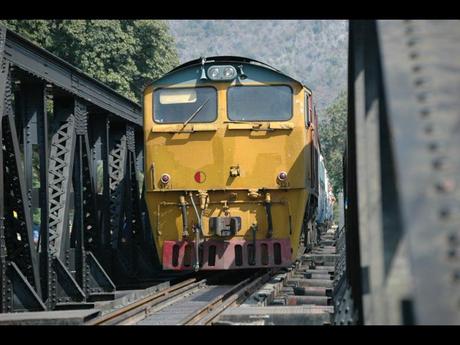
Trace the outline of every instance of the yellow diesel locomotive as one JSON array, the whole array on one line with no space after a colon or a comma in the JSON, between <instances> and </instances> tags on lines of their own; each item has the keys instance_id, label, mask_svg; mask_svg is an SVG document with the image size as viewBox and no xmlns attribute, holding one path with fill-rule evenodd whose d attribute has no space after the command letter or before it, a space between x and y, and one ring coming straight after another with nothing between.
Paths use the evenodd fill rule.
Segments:
<instances>
[{"instance_id":1,"label":"yellow diesel locomotive","mask_svg":"<svg viewBox=\"0 0 460 345\"><path fill-rule=\"evenodd\" d=\"M168 270L223 270L289 266L296 257L302 237L311 242L315 237L311 227L317 202L319 142L316 133L316 116L313 112L311 91L300 82L265 64L248 58L229 56L196 59L177 67L145 88L144 95L145 169L145 196L155 243L163 269Z\"/></svg>"}]
</instances>

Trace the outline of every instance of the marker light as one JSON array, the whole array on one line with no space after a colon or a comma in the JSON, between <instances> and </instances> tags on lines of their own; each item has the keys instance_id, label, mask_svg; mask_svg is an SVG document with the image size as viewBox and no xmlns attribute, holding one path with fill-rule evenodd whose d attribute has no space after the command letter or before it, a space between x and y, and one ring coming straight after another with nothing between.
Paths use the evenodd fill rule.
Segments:
<instances>
[{"instance_id":1,"label":"marker light","mask_svg":"<svg viewBox=\"0 0 460 345\"><path fill-rule=\"evenodd\" d=\"M228 65L223 65L219 66L212 66L208 69L207 73L209 78L212 80L230 80L234 79L237 75L236 69L232 66Z\"/></svg>"},{"instance_id":2,"label":"marker light","mask_svg":"<svg viewBox=\"0 0 460 345\"><path fill-rule=\"evenodd\" d=\"M213 67L215 68L210 68L208 71L209 78L213 80L219 79L219 76L220 72L219 68Z\"/></svg>"},{"instance_id":3,"label":"marker light","mask_svg":"<svg viewBox=\"0 0 460 345\"><path fill-rule=\"evenodd\" d=\"M236 70L232 67L228 67L224 68L224 78L227 79L233 79L236 75Z\"/></svg>"},{"instance_id":4,"label":"marker light","mask_svg":"<svg viewBox=\"0 0 460 345\"><path fill-rule=\"evenodd\" d=\"M162 183L165 184L169 183L170 179L170 175L165 173L165 174L162 175L161 178L160 177Z\"/></svg>"},{"instance_id":5,"label":"marker light","mask_svg":"<svg viewBox=\"0 0 460 345\"><path fill-rule=\"evenodd\" d=\"M286 181L288 176L287 177L287 173L284 171L283 171L279 173L278 178L281 181Z\"/></svg>"}]
</instances>

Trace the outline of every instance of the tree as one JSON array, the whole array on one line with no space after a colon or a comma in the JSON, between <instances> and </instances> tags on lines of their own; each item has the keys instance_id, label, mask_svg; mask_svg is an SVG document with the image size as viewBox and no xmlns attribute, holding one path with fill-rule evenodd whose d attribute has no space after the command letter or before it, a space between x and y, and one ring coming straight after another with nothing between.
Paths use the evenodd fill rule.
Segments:
<instances>
[{"instance_id":1,"label":"tree","mask_svg":"<svg viewBox=\"0 0 460 345\"><path fill-rule=\"evenodd\" d=\"M0 22L12 30L20 34L79 68L89 75L105 83L130 99L137 101L141 99L142 90L146 82L157 78L179 64L173 37L170 35L168 26L164 21L150 20L6 20Z\"/></svg>"},{"instance_id":2,"label":"tree","mask_svg":"<svg viewBox=\"0 0 460 345\"><path fill-rule=\"evenodd\" d=\"M337 195L340 190L343 190L343 166L342 157L344 152L347 128L347 101L346 92L342 91L331 105L325 111L326 116L319 126L322 153L325 159L325 164L335 195Z\"/></svg>"}]
</instances>

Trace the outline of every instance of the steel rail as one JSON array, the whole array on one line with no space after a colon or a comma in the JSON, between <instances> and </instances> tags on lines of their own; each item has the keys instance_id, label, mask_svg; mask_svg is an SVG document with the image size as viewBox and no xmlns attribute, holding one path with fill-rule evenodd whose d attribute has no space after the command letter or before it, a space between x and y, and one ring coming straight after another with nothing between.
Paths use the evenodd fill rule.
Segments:
<instances>
[{"instance_id":1,"label":"steel rail","mask_svg":"<svg viewBox=\"0 0 460 345\"><path fill-rule=\"evenodd\" d=\"M205 306L201 308L197 311L183 320L181 323L183 325L193 324L199 319L203 317L208 313L212 311L212 310L223 302L231 292L236 291L243 286L248 283L251 279L247 278L233 287L228 291L218 296L212 300Z\"/></svg>"},{"instance_id":2,"label":"steel rail","mask_svg":"<svg viewBox=\"0 0 460 345\"><path fill-rule=\"evenodd\" d=\"M192 278L163 290L154 293L124 307L115 310L111 312L92 320L88 321L85 325L113 325L120 324L128 319L139 316L139 314L146 313L150 308L167 300L204 284L207 280L202 280L197 283L195 278Z\"/></svg>"},{"instance_id":3,"label":"steel rail","mask_svg":"<svg viewBox=\"0 0 460 345\"><path fill-rule=\"evenodd\" d=\"M180 325L210 325L223 311L229 307L237 304L247 297L276 273L280 269L272 269L260 276L251 278L247 278L233 287L225 293L215 298L206 305L182 321Z\"/></svg>"}]
</instances>

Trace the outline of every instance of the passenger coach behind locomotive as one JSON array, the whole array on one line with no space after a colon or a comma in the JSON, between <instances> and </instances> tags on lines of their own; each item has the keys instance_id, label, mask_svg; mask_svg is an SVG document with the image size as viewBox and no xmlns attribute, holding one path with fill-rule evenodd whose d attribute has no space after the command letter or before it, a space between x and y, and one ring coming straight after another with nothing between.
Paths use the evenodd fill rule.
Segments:
<instances>
[{"instance_id":1,"label":"passenger coach behind locomotive","mask_svg":"<svg viewBox=\"0 0 460 345\"><path fill-rule=\"evenodd\" d=\"M237 57L212 57L192 61L178 67L146 87L144 94L145 166L146 200L156 246L164 269L173 270L201 269L206 270L288 266L297 255L301 234L308 219L304 221L308 201L316 206L317 164L311 164L318 156L318 146L315 138L311 91L299 82L267 65L250 59Z\"/></svg>"},{"instance_id":2,"label":"passenger coach behind locomotive","mask_svg":"<svg viewBox=\"0 0 460 345\"><path fill-rule=\"evenodd\" d=\"M324 159L322 155L320 155L318 176L319 176L318 200L318 204L316 220L318 231L321 232L326 231L332 225L333 221L333 206L335 201L326 168L325 167Z\"/></svg>"}]
</instances>

